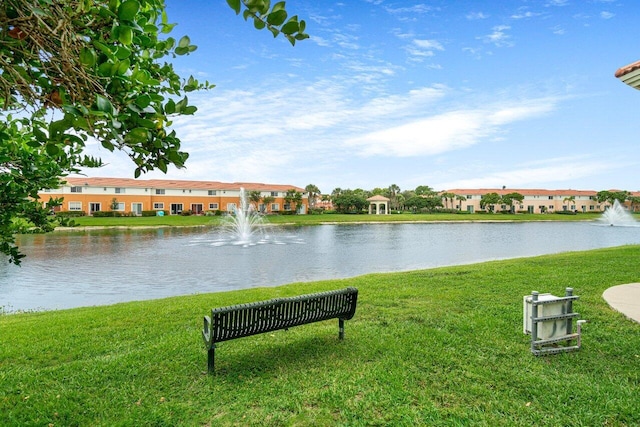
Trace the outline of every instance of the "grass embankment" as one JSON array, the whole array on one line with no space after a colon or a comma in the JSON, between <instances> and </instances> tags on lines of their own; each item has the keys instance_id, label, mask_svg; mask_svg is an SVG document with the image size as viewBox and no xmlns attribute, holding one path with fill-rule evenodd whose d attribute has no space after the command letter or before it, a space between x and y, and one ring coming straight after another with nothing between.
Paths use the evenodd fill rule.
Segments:
<instances>
[{"instance_id":1,"label":"grass embankment","mask_svg":"<svg viewBox=\"0 0 640 427\"><path fill-rule=\"evenodd\" d=\"M174 298L50 312L0 315L0 426L137 425L205 426L222 425L344 425L442 426L461 425L502 426L521 425L552 426L640 426L640 326L609 308L600 295L610 286L639 281L640 246L623 247L393 274L374 274L349 279ZM213 307L346 287L359 287L359 303L354 319L346 323L346 340L337 340L337 320L328 321L222 343L217 349L216 376L206 374L206 354L201 339L201 318ZM581 297L573 306L589 323L583 328L583 348L577 352L536 358L529 352L529 337L522 334L522 297L534 290L562 295L568 285Z\"/></svg>"},{"instance_id":2,"label":"grass embankment","mask_svg":"<svg viewBox=\"0 0 640 427\"><path fill-rule=\"evenodd\" d=\"M405 214L383 215L359 215L337 214L309 215L270 215L264 216L265 223L274 224L315 225L329 223L399 222L462 221L586 221L598 219L602 214L581 214L575 215L553 214L471 214L463 213L461 214ZM174 215L159 217L120 217L116 218L100 217L79 217L73 219L80 227L118 227L189 226L212 226L219 225L222 220L221 216L189 216Z\"/></svg>"}]
</instances>

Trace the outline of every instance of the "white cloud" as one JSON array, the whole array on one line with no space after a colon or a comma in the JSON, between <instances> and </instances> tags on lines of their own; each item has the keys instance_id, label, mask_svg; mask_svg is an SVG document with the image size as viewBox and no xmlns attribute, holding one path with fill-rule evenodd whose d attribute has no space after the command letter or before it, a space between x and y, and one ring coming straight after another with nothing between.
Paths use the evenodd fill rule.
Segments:
<instances>
[{"instance_id":1,"label":"white cloud","mask_svg":"<svg viewBox=\"0 0 640 427\"><path fill-rule=\"evenodd\" d=\"M604 11L600 13L600 17L603 19L607 20L612 18L616 15L615 14L607 11Z\"/></svg>"},{"instance_id":2,"label":"white cloud","mask_svg":"<svg viewBox=\"0 0 640 427\"><path fill-rule=\"evenodd\" d=\"M466 18L469 20L478 20L485 19L489 18L490 15L487 14L482 12L471 12L466 15Z\"/></svg>"},{"instance_id":3,"label":"white cloud","mask_svg":"<svg viewBox=\"0 0 640 427\"><path fill-rule=\"evenodd\" d=\"M347 140L346 144L357 148L361 156L390 156L401 157L430 156L464 148L475 144L487 137L498 134L502 126L518 121L536 117L554 110L557 100L548 98L521 102L514 102L510 105L501 104L490 107L467 110L455 110L427 117L415 119L402 124L373 131Z\"/></svg>"},{"instance_id":4,"label":"white cloud","mask_svg":"<svg viewBox=\"0 0 640 427\"><path fill-rule=\"evenodd\" d=\"M562 160L550 158L537 163L545 162L546 166L536 166L521 164L512 169L495 171L477 170L476 177L446 181L435 183L436 188L443 189L494 188L499 188L505 185L511 188L549 188L550 184L556 187L571 187L568 183L611 170L618 169L619 165L604 162L600 159L586 160L582 158L566 159Z\"/></svg>"},{"instance_id":5,"label":"white cloud","mask_svg":"<svg viewBox=\"0 0 640 427\"><path fill-rule=\"evenodd\" d=\"M511 40L511 36L506 33L512 27L505 25L500 25L492 28L492 33L477 38L483 41L483 42L493 44L498 47L511 47L515 45Z\"/></svg>"}]
</instances>

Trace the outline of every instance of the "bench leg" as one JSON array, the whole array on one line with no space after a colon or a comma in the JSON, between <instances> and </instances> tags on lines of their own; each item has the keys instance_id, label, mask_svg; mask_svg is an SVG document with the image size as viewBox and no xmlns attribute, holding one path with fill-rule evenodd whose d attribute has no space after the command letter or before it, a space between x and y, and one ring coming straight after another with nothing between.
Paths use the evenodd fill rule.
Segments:
<instances>
[{"instance_id":1,"label":"bench leg","mask_svg":"<svg viewBox=\"0 0 640 427\"><path fill-rule=\"evenodd\" d=\"M342 340L344 339L344 319L339 318L339 339Z\"/></svg>"},{"instance_id":2,"label":"bench leg","mask_svg":"<svg viewBox=\"0 0 640 427\"><path fill-rule=\"evenodd\" d=\"M208 351L208 371L211 375L212 374L214 373L215 351L215 344L213 344L211 348Z\"/></svg>"}]
</instances>

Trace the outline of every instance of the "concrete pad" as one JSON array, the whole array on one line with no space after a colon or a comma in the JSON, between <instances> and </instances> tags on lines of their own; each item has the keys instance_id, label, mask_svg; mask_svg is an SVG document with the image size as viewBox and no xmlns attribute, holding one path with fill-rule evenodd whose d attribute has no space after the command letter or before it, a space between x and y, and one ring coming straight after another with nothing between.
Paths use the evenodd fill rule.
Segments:
<instances>
[{"instance_id":1,"label":"concrete pad","mask_svg":"<svg viewBox=\"0 0 640 427\"><path fill-rule=\"evenodd\" d=\"M608 289L603 293L603 297L610 306L636 322L640 323L640 283L632 283L612 287Z\"/></svg>"}]
</instances>

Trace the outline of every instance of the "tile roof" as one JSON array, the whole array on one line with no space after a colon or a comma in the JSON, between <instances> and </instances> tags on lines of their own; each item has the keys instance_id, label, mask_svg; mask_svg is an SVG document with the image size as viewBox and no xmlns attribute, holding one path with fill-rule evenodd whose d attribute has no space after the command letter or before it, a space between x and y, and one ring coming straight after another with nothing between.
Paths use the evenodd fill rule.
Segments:
<instances>
[{"instance_id":1,"label":"tile roof","mask_svg":"<svg viewBox=\"0 0 640 427\"><path fill-rule=\"evenodd\" d=\"M562 189L555 190L539 189L519 189L515 188L485 189L479 188L481 189L453 189L445 191L459 195L466 195L496 193L502 196L503 195L516 192L525 196L564 196L568 197L573 196L596 196L598 192L593 190L584 190ZM630 194L634 196L640 196L640 192L635 192L631 191ZM617 192L622 190L609 189L612 192Z\"/></svg>"},{"instance_id":2,"label":"tile roof","mask_svg":"<svg viewBox=\"0 0 640 427\"><path fill-rule=\"evenodd\" d=\"M65 177L64 179L69 185L77 186L88 185L94 187L117 187L140 188L188 189L225 190L239 190L241 187L248 191L278 191L285 192L290 189L294 189L299 192L306 192L303 188L291 185L242 182L227 183L215 181L168 180L158 179L151 179L147 180L130 178L82 177Z\"/></svg>"},{"instance_id":3,"label":"tile roof","mask_svg":"<svg viewBox=\"0 0 640 427\"><path fill-rule=\"evenodd\" d=\"M634 71L638 69L640 69L640 60L620 68L615 72L615 78L619 78Z\"/></svg>"}]
</instances>

